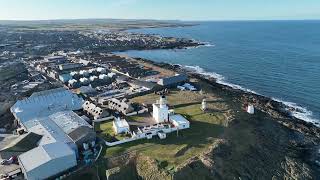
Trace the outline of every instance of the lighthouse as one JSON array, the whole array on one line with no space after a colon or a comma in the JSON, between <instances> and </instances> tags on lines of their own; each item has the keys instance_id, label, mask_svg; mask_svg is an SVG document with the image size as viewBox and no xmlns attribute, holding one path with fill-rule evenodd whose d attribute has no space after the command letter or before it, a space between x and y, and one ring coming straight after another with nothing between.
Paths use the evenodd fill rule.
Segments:
<instances>
[{"instance_id":1,"label":"lighthouse","mask_svg":"<svg viewBox=\"0 0 320 180\"><path fill-rule=\"evenodd\" d=\"M161 96L159 100L155 103L153 105L153 117L157 123L160 123L168 121L169 111L167 104L166 98L165 96Z\"/></svg>"},{"instance_id":2,"label":"lighthouse","mask_svg":"<svg viewBox=\"0 0 320 180\"><path fill-rule=\"evenodd\" d=\"M202 111L206 111L207 110L207 106L206 99L204 99L202 100L201 109Z\"/></svg>"}]
</instances>

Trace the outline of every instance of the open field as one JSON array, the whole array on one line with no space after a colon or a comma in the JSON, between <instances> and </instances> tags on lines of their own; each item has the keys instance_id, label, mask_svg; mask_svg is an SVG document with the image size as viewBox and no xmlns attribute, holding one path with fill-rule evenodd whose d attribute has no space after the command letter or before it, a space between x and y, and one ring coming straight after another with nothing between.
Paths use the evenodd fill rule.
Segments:
<instances>
[{"instance_id":1,"label":"open field","mask_svg":"<svg viewBox=\"0 0 320 180\"><path fill-rule=\"evenodd\" d=\"M166 27L189 26L194 24L189 23L185 23L177 21L173 22L174 21L168 21L146 20L132 20L110 19L77 19L73 20L50 20L28 21L8 21L4 20L0 21L0 23L8 26L17 30L23 31L30 30L55 30L59 31L78 30L95 30L99 29L110 30L122 30L142 28L149 28Z\"/></svg>"}]
</instances>

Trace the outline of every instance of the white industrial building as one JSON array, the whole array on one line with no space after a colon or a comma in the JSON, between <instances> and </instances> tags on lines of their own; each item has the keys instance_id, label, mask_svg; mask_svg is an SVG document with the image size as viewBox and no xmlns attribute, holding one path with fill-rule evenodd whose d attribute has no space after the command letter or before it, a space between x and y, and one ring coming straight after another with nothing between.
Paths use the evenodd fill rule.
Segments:
<instances>
[{"instance_id":1,"label":"white industrial building","mask_svg":"<svg viewBox=\"0 0 320 180\"><path fill-rule=\"evenodd\" d=\"M115 120L113 122L113 127L116 134L127 133L131 132L130 131L130 128L128 123L125 119L115 118Z\"/></svg>"},{"instance_id":2,"label":"white industrial building","mask_svg":"<svg viewBox=\"0 0 320 180\"><path fill-rule=\"evenodd\" d=\"M46 179L56 175L65 171L77 165L76 155L74 151L70 147L63 143L59 142L48 144L41 146L35 148L29 151L18 156L18 160L22 171L26 179L31 180Z\"/></svg>"},{"instance_id":3,"label":"white industrial building","mask_svg":"<svg viewBox=\"0 0 320 180\"><path fill-rule=\"evenodd\" d=\"M73 110L78 110L82 109L83 99L74 94L70 91L63 88L59 88L32 94L29 98L17 102L11 107L11 111L20 125L25 131L35 133L43 137L37 143L38 147L27 152L18 157L23 172L26 179L44 179L63 172L77 164L78 151L81 150L83 143L91 143L95 141L96 135L91 125L87 123L84 119L77 115Z\"/></svg>"},{"instance_id":4,"label":"white industrial building","mask_svg":"<svg viewBox=\"0 0 320 180\"><path fill-rule=\"evenodd\" d=\"M153 104L153 116L154 120L158 123L168 122L169 118L168 120L169 116L168 118L169 113L169 109L166 103L166 100L165 96L161 96L160 99L160 100Z\"/></svg>"}]
</instances>

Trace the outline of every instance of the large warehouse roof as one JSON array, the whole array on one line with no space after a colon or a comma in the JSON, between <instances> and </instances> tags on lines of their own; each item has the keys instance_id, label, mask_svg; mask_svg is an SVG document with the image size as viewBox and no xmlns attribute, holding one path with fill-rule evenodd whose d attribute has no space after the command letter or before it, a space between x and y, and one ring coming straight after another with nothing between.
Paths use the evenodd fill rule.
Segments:
<instances>
[{"instance_id":1,"label":"large warehouse roof","mask_svg":"<svg viewBox=\"0 0 320 180\"><path fill-rule=\"evenodd\" d=\"M23 167L25 171L30 171L42 165L47 163L52 160L62 158L68 156L73 156L73 154L75 158L75 154L73 150L69 148L69 146L65 144L60 142L56 142L56 143L47 144L42 146L37 147L27 152L22 154L19 156L20 162Z\"/></svg>"},{"instance_id":2,"label":"large warehouse roof","mask_svg":"<svg viewBox=\"0 0 320 180\"><path fill-rule=\"evenodd\" d=\"M11 111L14 115L24 126L27 121L33 120L48 116L57 112L62 111L69 111L82 109L83 99L74 94L70 91L63 88L54 89L35 93L33 93L29 98L22 100L18 101L11 107Z\"/></svg>"}]
</instances>

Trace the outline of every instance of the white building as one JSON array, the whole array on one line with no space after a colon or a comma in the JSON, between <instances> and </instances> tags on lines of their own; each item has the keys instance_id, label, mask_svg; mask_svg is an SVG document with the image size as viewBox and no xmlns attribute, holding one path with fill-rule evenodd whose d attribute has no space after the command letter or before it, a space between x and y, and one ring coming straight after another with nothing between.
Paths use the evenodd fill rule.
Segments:
<instances>
[{"instance_id":1,"label":"white building","mask_svg":"<svg viewBox=\"0 0 320 180\"><path fill-rule=\"evenodd\" d=\"M131 132L130 131L130 128L128 122L124 119L116 118L113 122L113 127L116 134L127 133Z\"/></svg>"},{"instance_id":2,"label":"white building","mask_svg":"<svg viewBox=\"0 0 320 180\"><path fill-rule=\"evenodd\" d=\"M37 147L29 151L18 156L18 160L22 171L26 179L31 180L46 179L63 172L77 165L76 156L75 152L66 144L59 142L48 144L41 146Z\"/></svg>"},{"instance_id":3,"label":"white building","mask_svg":"<svg viewBox=\"0 0 320 180\"><path fill-rule=\"evenodd\" d=\"M177 88L183 91L186 90L192 91L196 91L197 89L192 85L188 83L183 84L185 85L179 86L178 84Z\"/></svg>"},{"instance_id":4,"label":"white building","mask_svg":"<svg viewBox=\"0 0 320 180\"><path fill-rule=\"evenodd\" d=\"M78 73L82 76L85 77L89 77L89 72L86 70L82 70Z\"/></svg>"},{"instance_id":5,"label":"white building","mask_svg":"<svg viewBox=\"0 0 320 180\"><path fill-rule=\"evenodd\" d=\"M247 113L252 114L254 114L254 106L252 105L248 105L246 111L247 109Z\"/></svg>"},{"instance_id":6,"label":"white building","mask_svg":"<svg viewBox=\"0 0 320 180\"><path fill-rule=\"evenodd\" d=\"M207 104L206 99L203 99L203 100L201 104L201 109L202 111L206 111L207 109Z\"/></svg>"},{"instance_id":7,"label":"white building","mask_svg":"<svg viewBox=\"0 0 320 180\"><path fill-rule=\"evenodd\" d=\"M177 115L173 115L169 116L170 121L173 125L179 129L183 129L190 128L190 122L183 117L182 115L176 114Z\"/></svg>"},{"instance_id":8,"label":"white building","mask_svg":"<svg viewBox=\"0 0 320 180\"><path fill-rule=\"evenodd\" d=\"M83 84L85 86L90 84L90 82L88 78L80 78L80 82L82 86Z\"/></svg>"},{"instance_id":9,"label":"white building","mask_svg":"<svg viewBox=\"0 0 320 180\"><path fill-rule=\"evenodd\" d=\"M82 64L76 63L63 63L65 64L61 64L58 66L60 70L66 70L71 69L78 68L82 66Z\"/></svg>"},{"instance_id":10,"label":"white building","mask_svg":"<svg viewBox=\"0 0 320 180\"><path fill-rule=\"evenodd\" d=\"M97 72L101 74L105 74L107 72L105 68L99 67L97 68Z\"/></svg>"},{"instance_id":11,"label":"white building","mask_svg":"<svg viewBox=\"0 0 320 180\"><path fill-rule=\"evenodd\" d=\"M166 99L165 96L161 96L159 101L156 102L158 103L154 103L153 106L153 117L157 123L161 123L166 122L168 121L169 111L168 107L166 103Z\"/></svg>"}]
</instances>

